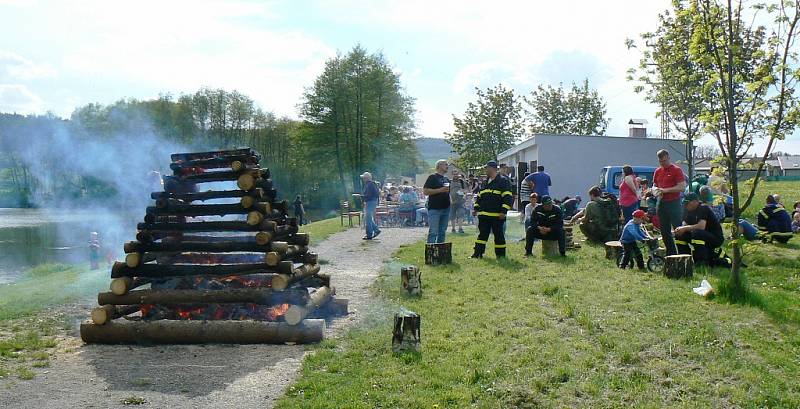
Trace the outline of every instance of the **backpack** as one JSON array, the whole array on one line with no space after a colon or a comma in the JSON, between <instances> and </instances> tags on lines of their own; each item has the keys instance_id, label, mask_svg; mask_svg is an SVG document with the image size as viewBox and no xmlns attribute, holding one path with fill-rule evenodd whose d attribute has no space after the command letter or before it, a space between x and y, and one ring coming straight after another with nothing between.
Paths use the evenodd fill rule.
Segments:
<instances>
[{"instance_id":1,"label":"backpack","mask_svg":"<svg viewBox=\"0 0 800 409\"><path fill-rule=\"evenodd\" d=\"M611 194L605 194L597 202L599 217L598 224L603 227L616 230L619 226L619 222L620 208L615 196Z\"/></svg>"}]
</instances>

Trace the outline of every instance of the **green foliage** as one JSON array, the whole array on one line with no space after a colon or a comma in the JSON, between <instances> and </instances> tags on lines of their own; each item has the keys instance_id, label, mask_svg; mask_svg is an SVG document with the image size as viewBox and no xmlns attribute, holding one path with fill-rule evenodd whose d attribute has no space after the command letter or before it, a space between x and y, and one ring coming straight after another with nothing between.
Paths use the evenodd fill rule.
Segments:
<instances>
[{"instance_id":1,"label":"green foliage","mask_svg":"<svg viewBox=\"0 0 800 409\"><path fill-rule=\"evenodd\" d=\"M458 162L464 170L481 166L489 160L496 160L499 154L513 146L524 134L524 126L522 116L523 109L519 98L515 96L513 89L507 89L500 84L492 88L488 88L484 91L476 88L477 101L469 103L463 118L453 116L455 131L445 136L459 156Z\"/></svg>"},{"instance_id":2,"label":"green foliage","mask_svg":"<svg viewBox=\"0 0 800 409\"><path fill-rule=\"evenodd\" d=\"M362 46L355 46L346 56L339 55L327 61L323 72L305 92L300 108L302 117L304 121L300 128L300 143L303 149L316 165L321 167L338 188L340 198L346 197L348 191L361 189L359 175L365 171L371 171L378 181L388 174L414 174L418 163L416 147L413 142L414 130L414 100L403 92L399 75L392 68L381 53L368 54ZM315 174L322 174L318 169Z\"/></svg>"},{"instance_id":3,"label":"green foliage","mask_svg":"<svg viewBox=\"0 0 800 409\"><path fill-rule=\"evenodd\" d=\"M588 78L579 86L573 82L570 92L565 92L564 86L554 87L550 86L544 87L540 85L537 89L533 91L525 101L529 104L531 109L528 116L531 132L536 133L587 135L605 135L609 119L605 117L606 113L606 103L595 90L589 88Z\"/></svg>"}]
</instances>

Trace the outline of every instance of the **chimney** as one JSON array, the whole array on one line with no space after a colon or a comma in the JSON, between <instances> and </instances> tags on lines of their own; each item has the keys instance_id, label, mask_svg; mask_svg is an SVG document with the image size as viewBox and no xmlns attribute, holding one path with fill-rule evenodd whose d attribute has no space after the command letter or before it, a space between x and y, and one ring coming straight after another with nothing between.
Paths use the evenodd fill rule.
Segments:
<instances>
[{"instance_id":1,"label":"chimney","mask_svg":"<svg viewBox=\"0 0 800 409\"><path fill-rule=\"evenodd\" d=\"M636 138L647 138L647 125L648 121L644 119L630 119L628 123L629 127L629 137Z\"/></svg>"}]
</instances>

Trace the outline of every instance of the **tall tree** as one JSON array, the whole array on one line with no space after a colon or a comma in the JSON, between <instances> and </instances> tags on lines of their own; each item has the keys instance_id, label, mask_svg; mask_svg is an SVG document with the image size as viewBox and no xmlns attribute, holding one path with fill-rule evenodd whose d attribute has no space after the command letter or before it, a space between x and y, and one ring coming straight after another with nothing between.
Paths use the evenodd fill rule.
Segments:
<instances>
[{"instance_id":1,"label":"tall tree","mask_svg":"<svg viewBox=\"0 0 800 409\"><path fill-rule=\"evenodd\" d=\"M733 220L737 220L742 213L752 202L764 165L776 141L783 139L797 128L800 121L800 105L796 89L800 76L796 44L800 20L800 0L784 0L766 5L761 3L746 4L729 0L691 0L685 8L676 8L677 16L690 18L694 27L692 31L690 56L706 79L703 89L704 104L699 115L706 131L715 137L724 158L734 203L733 208ZM754 140L765 139L767 143L749 192L742 195L738 171L740 162L754 146ZM731 243L733 253L730 286L734 300L745 293L741 272L742 244L735 222L732 229L733 239Z\"/></svg>"},{"instance_id":2,"label":"tall tree","mask_svg":"<svg viewBox=\"0 0 800 409\"><path fill-rule=\"evenodd\" d=\"M528 119L532 133L591 135L604 135L609 121L606 117L606 103L596 90L590 89L587 78L580 86L574 83L568 93L564 91L563 84L556 87L539 85L525 100L529 106Z\"/></svg>"},{"instance_id":3,"label":"tall tree","mask_svg":"<svg viewBox=\"0 0 800 409\"><path fill-rule=\"evenodd\" d=\"M655 31L642 34L642 56L638 67L628 70L628 80L637 82L634 90L638 93L644 93L647 100L659 106L660 110L658 114L680 133L686 139L686 155L689 178L693 178L694 166L694 141L700 136L703 125L700 116L705 100L703 88L707 80L706 73L690 55L690 48L695 27L692 15L686 12L684 2L673 1L674 12L667 11L659 15L659 25ZM626 44L630 48L638 47L633 40L627 40Z\"/></svg>"},{"instance_id":4,"label":"tall tree","mask_svg":"<svg viewBox=\"0 0 800 409\"><path fill-rule=\"evenodd\" d=\"M356 46L346 56L339 55L327 61L323 72L306 91L301 106L301 115L305 122L300 132L313 148L320 163L333 162L332 170L338 175L341 195L345 195L350 188L357 189L360 182L358 176L362 171L371 170L379 178L390 172L396 172L402 168L398 163L403 163L411 153L415 158L413 108L414 100L406 95L402 88L399 76L380 53L370 54L361 46Z\"/></svg>"},{"instance_id":5,"label":"tall tree","mask_svg":"<svg viewBox=\"0 0 800 409\"><path fill-rule=\"evenodd\" d=\"M512 89L506 89L501 83L496 86L485 90L475 89L477 98L476 102L470 102L462 118L453 115L454 132L445 134L447 139L459 157L458 161L463 167L468 169L480 166L490 159L497 160L499 154L513 146L524 134L524 124L522 118L522 104Z\"/></svg>"}]
</instances>

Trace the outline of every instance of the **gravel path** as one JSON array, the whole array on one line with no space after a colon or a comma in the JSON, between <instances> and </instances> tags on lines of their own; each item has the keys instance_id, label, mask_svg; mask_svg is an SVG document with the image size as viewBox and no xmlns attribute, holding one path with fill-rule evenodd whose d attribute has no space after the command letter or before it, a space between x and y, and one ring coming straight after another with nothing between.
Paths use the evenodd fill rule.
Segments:
<instances>
[{"instance_id":1,"label":"gravel path","mask_svg":"<svg viewBox=\"0 0 800 409\"><path fill-rule=\"evenodd\" d=\"M170 408L270 408L297 375L306 349L302 346L276 345L245 345L129 346L85 345L73 334L61 341L63 351L54 358L51 367L37 372L36 379L29 381L18 381L15 386L0 388L0 407L19 408L106 408L131 407L122 403L127 398L143 398L147 403L145 407ZM349 299L350 316L333 320L326 330L326 337L334 337L363 317L363 313L370 302L369 287L393 252L403 245L423 239L424 229L385 229L378 239L368 242L360 240L364 230L351 229L331 236L314 249L326 263L321 270L331 275L338 297Z\"/></svg>"}]
</instances>

